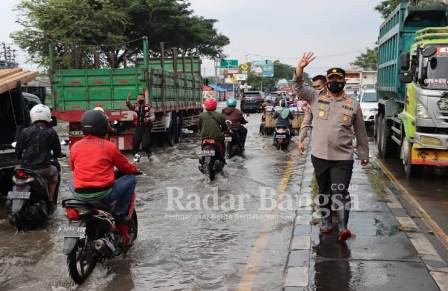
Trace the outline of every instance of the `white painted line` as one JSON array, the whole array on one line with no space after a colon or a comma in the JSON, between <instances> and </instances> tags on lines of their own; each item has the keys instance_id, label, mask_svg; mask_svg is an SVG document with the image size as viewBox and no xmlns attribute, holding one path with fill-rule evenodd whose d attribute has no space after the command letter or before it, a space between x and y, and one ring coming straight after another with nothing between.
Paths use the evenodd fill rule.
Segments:
<instances>
[{"instance_id":1,"label":"white painted line","mask_svg":"<svg viewBox=\"0 0 448 291\"><path fill-rule=\"evenodd\" d=\"M422 235L420 238L410 238L410 240L420 255L426 254L427 255L434 255L434 256L438 255L437 251L434 248L428 239Z\"/></svg>"},{"instance_id":2,"label":"white painted line","mask_svg":"<svg viewBox=\"0 0 448 291\"><path fill-rule=\"evenodd\" d=\"M297 236L295 237L294 237L291 243L291 245L290 250L309 250L311 247L311 237L309 236Z\"/></svg>"},{"instance_id":3,"label":"white painted line","mask_svg":"<svg viewBox=\"0 0 448 291\"><path fill-rule=\"evenodd\" d=\"M406 217L396 217L400 225L400 230L404 231L405 232L418 232L419 230L418 226L415 223L409 216L404 216Z\"/></svg>"},{"instance_id":4,"label":"white painted line","mask_svg":"<svg viewBox=\"0 0 448 291\"><path fill-rule=\"evenodd\" d=\"M302 215L304 214L296 216L296 219L295 224L298 225L309 225L311 221L312 217L311 215Z\"/></svg>"},{"instance_id":5,"label":"white painted line","mask_svg":"<svg viewBox=\"0 0 448 291\"><path fill-rule=\"evenodd\" d=\"M448 291L448 273L438 272L432 272L434 271L430 272L430 273L436 282L439 287L441 291Z\"/></svg>"},{"instance_id":6,"label":"white painted line","mask_svg":"<svg viewBox=\"0 0 448 291\"><path fill-rule=\"evenodd\" d=\"M307 267L291 267L287 269L286 277L285 278L283 287L307 287L308 285L308 274L309 268Z\"/></svg>"}]
</instances>

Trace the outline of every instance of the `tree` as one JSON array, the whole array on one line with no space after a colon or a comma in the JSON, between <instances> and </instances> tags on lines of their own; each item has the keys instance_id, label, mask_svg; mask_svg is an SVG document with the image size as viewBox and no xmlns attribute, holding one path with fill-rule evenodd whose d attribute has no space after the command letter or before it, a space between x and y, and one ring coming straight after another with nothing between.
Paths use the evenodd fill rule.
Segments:
<instances>
[{"instance_id":1,"label":"tree","mask_svg":"<svg viewBox=\"0 0 448 291\"><path fill-rule=\"evenodd\" d=\"M354 65L359 67L364 70L377 70L378 56L378 46L373 49L367 48L366 51L357 56L355 60L351 65Z\"/></svg>"},{"instance_id":2,"label":"tree","mask_svg":"<svg viewBox=\"0 0 448 291\"><path fill-rule=\"evenodd\" d=\"M385 0L381 2L374 8L384 17L382 18L387 18L400 3L401 2L406 2L408 1L400 0ZM446 1L442 0L408 0L412 6L413 5L422 6L427 5L431 5L438 4L446 6L447 5Z\"/></svg>"},{"instance_id":3,"label":"tree","mask_svg":"<svg viewBox=\"0 0 448 291\"><path fill-rule=\"evenodd\" d=\"M17 21L25 28L10 35L14 41L31 56L32 61L43 66L48 66L48 45L51 40L54 45L55 58L59 66L69 68L74 59L84 64L105 65L112 67L118 67L142 57L142 37L146 35L149 39L150 56L160 56L160 42L164 42L168 55L171 48L178 47L181 54L191 56L203 56L214 57L220 55L224 46L229 43L229 38L217 32L214 26L217 20L209 19L193 15L188 0L22 0L17 9L19 13Z\"/></svg>"},{"instance_id":4,"label":"tree","mask_svg":"<svg viewBox=\"0 0 448 291\"><path fill-rule=\"evenodd\" d=\"M375 5L375 10L379 12L383 17L383 18L387 18L394 9L399 5L401 0L385 0L381 2L376 6Z\"/></svg>"}]
</instances>

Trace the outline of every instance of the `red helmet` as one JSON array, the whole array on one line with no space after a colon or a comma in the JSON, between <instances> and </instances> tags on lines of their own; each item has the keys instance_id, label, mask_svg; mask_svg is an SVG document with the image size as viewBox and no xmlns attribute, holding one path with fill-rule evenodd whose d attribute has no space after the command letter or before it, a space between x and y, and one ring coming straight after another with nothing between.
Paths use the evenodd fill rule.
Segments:
<instances>
[{"instance_id":1,"label":"red helmet","mask_svg":"<svg viewBox=\"0 0 448 291\"><path fill-rule=\"evenodd\" d=\"M217 99L211 98L207 98L204 103L204 107L207 111L211 111L216 110L218 104L216 100Z\"/></svg>"}]
</instances>

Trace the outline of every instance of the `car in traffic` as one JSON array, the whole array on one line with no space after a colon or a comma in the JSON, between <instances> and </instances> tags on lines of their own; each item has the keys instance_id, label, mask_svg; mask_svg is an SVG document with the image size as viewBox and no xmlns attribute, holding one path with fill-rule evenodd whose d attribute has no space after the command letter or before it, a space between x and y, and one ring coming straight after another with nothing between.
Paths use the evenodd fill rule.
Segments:
<instances>
[{"instance_id":1,"label":"car in traffic","mask_svg":"<svg viewBox=\"0 0 448 291\"><path fill-rule=\"evenodd\" d=\"M264 100L264 93L260 91L246 91L242 93L242 94L240 106L241 110L243 113L256 112L261 112L262 110L262 104Z\"/></svg>"},{"instance_id":2,"label":"car in traffic","mask_svg":"<svg viewBox=\"0 0 448 291\"><path fill-rule=\"evenodd\" d=\"M272 92L267 96L265 101L269 101L273 104L278 105L280 100L283 99L288 100L289 96L290 97L286 92L282 91L274 91L276 92Z\"/></svg>"},{"instance_id":3,"label":"car in traffic","mask_svg":"<svg viewBox=\"0 0 448 291\"><path fill-rule=\"evenodd\" d=\"M373 124L375 116L378 110L378 98L376 90L372 89L365 89L367 90L362 90L362 91L359 98L360 106L362 111L365 124L369 126Z\"/></svg>"}]
</instances>

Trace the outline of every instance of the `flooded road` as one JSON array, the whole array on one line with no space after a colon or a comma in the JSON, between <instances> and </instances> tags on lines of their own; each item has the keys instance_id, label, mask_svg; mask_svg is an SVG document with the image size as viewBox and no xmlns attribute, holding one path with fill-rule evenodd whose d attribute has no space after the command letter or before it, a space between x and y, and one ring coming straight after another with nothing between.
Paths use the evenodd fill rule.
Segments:
<instances>
[{"instance_id":1,"label":"flooded road","mask_svg":"<svg viewBox=\"0 0 448 291\"><path fill-rule=\"evenodd\" d=\"M406 178L401 161L397 159L387 159L382 161L397 179L430 215L435 222L442 228L445 233L448 233L448 212L446 211L448 208L448 189L447 185L448 173L448 168L425 167L422 176L410 179Z\"/></svg>"},{"instance_id":2,"label":"flooded road","mask_svg":"<svg viewBox=\"0 0 448 291\"><path fill-rule=\"evenodd\" d=\"M272 137L258 136L259 115L250 115L248 127L249 131L245 159L236 157L227 162L224 176L219 175L216 181L211 183L198 169L199 138L191 135L187 136L173 148L156 148L150 162L143 158L139 166L145 175L138 177L136 208L139 219L139 237L128 255L98 265L86 283L79 287L73 284L68 275L65 257L62 253L63 237L57 231L59 226L67 223L63 211L60 207L45 228L18 234L5 218L3 206L1 206L0 229L0 290L63 290L67 289L90 290L235 290L239 285L261 230L266 231L266 221L271 218L267 230L268 240L259 253L253 285L254 290L279 290L288 249L288 241L291 234L293 213L283 212L274 218L266 216L270 200L262 199L263 193L270 193L278 188L288 161L294 158L294 166L285 193L290 194L297 190L298 173L302 162L297 158L295 145L291 144L289 152L277 151L272 145ZM63 174L59 200L70 197L68 190L69 171L67 160L62 160Z\"/></svg>"}]
</instances>

